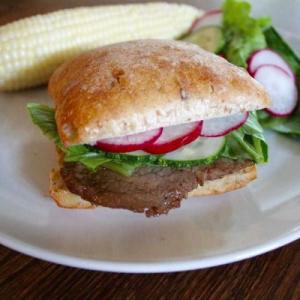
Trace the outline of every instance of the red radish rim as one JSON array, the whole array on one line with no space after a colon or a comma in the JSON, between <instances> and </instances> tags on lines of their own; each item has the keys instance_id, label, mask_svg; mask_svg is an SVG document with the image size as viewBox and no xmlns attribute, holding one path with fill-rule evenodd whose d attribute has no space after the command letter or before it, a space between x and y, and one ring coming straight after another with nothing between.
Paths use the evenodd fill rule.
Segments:
<instances>
[{"instance_id":1,"label":"red radish rim","mask_svg":"<svg viewBox=\"0 0 300 300\"><path fill-rule=\"evenodd\" d=\"M295 107L291 112L284 114L275 113L270 110L271 109L265 108L264 110L270 115L274 117L283 118L288 117L292 115L296 112L299 107L299 98Z\"/></svg>"},{"instance_id":2,"label":"red radish rim","mask_svg":"<svg viewBox=\"0 0 300 300\"><path fill-rule=\"evenodd\" d=\"M219 137L224 136L235 130L236 130L245 124L249 116L249 112L245 112L245 116L243 120L240 123L235 126L230 128L219 134L212 135L202 134L201 132L200 136L205 137ZM205 120L204 121L205 123Z\"/></svg>"},{"instance_id":3,"label":"red radish rim","mask_svg":"<svg viewBox=\"0 0 300 300\"><path fill-rule=\"evenodd\" d=\"M254 73L254 75L255 75L257 71L263 67L273 67L278 69L282 71L290 78L289 74L286 70L281 67L277 65L271 64L262 64L264 65L259 65L261 66L257 67Z\"/></svg>"},{"instance_id":4,"label":"red radish rim","mask_svg":"<svg viewBox=\"0 0 300 300\"><path fill-rule=\"evenodd\" d=\"M274 50L270 48L261 48L263 49L258 49L251 53L247 60L248 70L249 74L254 74L258 67L254 70L251 70L250 65L250 64L253 59L253 58L257 53L267 50L277 55L278 55L285 61L281 56L279 53Z\"/></svg>"},{"instance_id":5,"label":"red radish rim","mask_svg":"<svg viewBox=\"0 0 300 300\"><path fill-rule=\"evenodd\" d=\"M297 103L295 107L290 113L286 114L281 114L275 113L270 110L267 108L264 109L268 114L274 117L283 118L284 118L288 117L292 115L298 110L299 106L299 97Z\"/></svg>"},{"instance_id":6,"label":"red radish rim","mask_svg":"<svg viewBox=\"0 0 300 300\"><path fill-rule=\"evenodd\" d=\"M119 153L130 152L138 150L142 150L149 145L155 142L160 136L162 134L163 128L159 128L156 130L158 130L157 134L147 141L144 142L140 144L116 144L102 143L101 140L96 142L95 147L99 148L101 150L109 152Z\"/></svg>"},{"instance_id":7,"label":"red radish rim","mask_svg":"<svg viewBox=\"0 0 300 300\"><path fill-rule=\"evenodd\" d=\"M168 142L163 143L159 145L155 145L155 142L148 146L143 149L145 151L152 154L164 154L175 150L194 141L195 140L200 136L203 124L203 121L199 121L195 128L187 134L183 136L177 138ZM175 146L170 146L170 145L174 145Z\"/></svg>"},{"instance_id":8,"label":"red radish rim","mask_svg":"<svg viewBox=\"0 0 300 300\"><path fill-rule=\"evenodd\" d=\"M280 68L282 68L281 67L275 64L264 64L257 67L256 69L252 70L251 70L250 66L254 56L259 52L266 50L267 50L279 56L287 65L290 68L291 72L292 73L288 73L285 69L284 71L290 76L291 75L296 83L297 79L293 71L286 60L281 56L281 54L274 50L270 48L264 48L262 49L258 49L256 50L252 53L251 54L247 60L247 64L248 66L247 70L249 74L253 77L258 68L262 67L260 66L269 65L276 66Z\"/></svg>"},{"instance_id":9,"label":"red radish rim","mask_svg":"<svg viewBox=\"0 0 300 300\"><path fill-rule=\"evenodd\" d=\"M269 114L272 116L277 117L286 117L292 115L297 109L299 105L299 97L298 97L296 106L295 107L291 112L282 114L278 113L275 113L273 112L268 108L263 109ZM287 71L280 67L276 65L270 64L266 64L258 67L254 73L254 80L255 78L255 74L263 67L271 67L276 68L282 71L287 77L291 78L289 73ZM294 84L296 85L295 81ZM297 87L296 88L297 90Z\"/></svg>"},{"instance_id":10,"label":"red radish rim","mask_svg":"<svg viewBox=\"0 0 300 300\"><path fill-rule=\"evenodd\" d=\"M209 16L211 15L220 14L222 13L222 10L220 9L213 9L211 10L210 10L205 13L201 16L195 19L192 24L190 28L187 33L187 34L191 34L194 30L194 29L199 23L200 22L201 22Z\"/></svg>"}]
</instances>

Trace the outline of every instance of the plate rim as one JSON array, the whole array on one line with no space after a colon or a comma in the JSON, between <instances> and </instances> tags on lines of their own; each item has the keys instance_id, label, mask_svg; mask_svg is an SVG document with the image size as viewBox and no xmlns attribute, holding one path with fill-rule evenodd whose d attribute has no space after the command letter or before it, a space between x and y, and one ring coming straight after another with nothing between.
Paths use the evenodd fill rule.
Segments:
<instances>
[{"instance_id":1,"label":"plate rim","mask_svg":"<svg viewBox=\"0 0 300 300\"><path fill-rule=\"evenodd\" d=\"M262 243L234 251L218 255L208 256L200 258L182 259L173 259L169 261L142 262L124 261L115 261L101 260L85 258L63 254L37 246L35 246L19 239L14 238L4 233L0 232L0 244L6 247L14 250L20 253L45 261L65 266L78 268L88 270L121 273L135 273L139 274L160 273L165 273L187 271L207 268L219 266L236 262L257 256L279 248L297 240L300 239L300 226L287 233Z\"/></svg>"}]
</instances>

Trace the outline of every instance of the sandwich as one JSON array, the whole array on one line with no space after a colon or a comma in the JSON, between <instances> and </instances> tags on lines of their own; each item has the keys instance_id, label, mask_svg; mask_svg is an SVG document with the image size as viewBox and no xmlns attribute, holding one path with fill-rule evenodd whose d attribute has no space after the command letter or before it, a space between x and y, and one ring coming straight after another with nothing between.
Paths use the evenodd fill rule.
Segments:
<instances>
[{"instance_id":1,"label":"sandwich","mask_svg":"<svg viewBox=\"0 0 300 300\"><path fill-rule=\"evenodd\" d=\"M126 209L152 216L168 213L170 209L179 207L182 200L189 197L220 194L243 187L256 178L256 164L265 163L268 158L268 150L262 129L257 120L256 111L268 107L270 100L264 88L243 69L231 64L221 57L206 51L190 43L167 40L139 40L109 45L86 52L63 64L53 73L48 86L49 93L54 102L54 109L42 104L28 103L28 109L33 122L49 137L55 142L58 155L58 166L50 173L50 195L61 208L93 208L97 206Z\"/></svg>"}]
</instances>

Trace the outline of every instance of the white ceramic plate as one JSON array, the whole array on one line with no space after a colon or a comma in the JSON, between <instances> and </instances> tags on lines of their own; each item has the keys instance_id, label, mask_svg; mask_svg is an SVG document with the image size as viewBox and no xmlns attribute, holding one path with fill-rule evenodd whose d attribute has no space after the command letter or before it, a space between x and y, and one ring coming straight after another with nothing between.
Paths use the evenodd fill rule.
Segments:
<instances>
[{"instance_id":1,"label":"white ceramic plate","mask_svg":"<svg viewBox=\"0 0 300 300\"><path fill-rule=\"evenodd\" d=\"M299 182L300 162L300 144L275 134L268 134L270 149L270 163L259 168L259 179L244 189L217 197L194 198L184 201L181 208L171 211L169 215L158 218L147 218L143 215L121 210L102 208L91 210L68 210L58 208L49 198L47 194L49 170L55 165L55 154L54 147L30 121L25 109L25 104L31 101L51 103L43 88L32 91L9 94L0 94L0 243L16 250L42 259L67 265L90 269L126 272L155 272L184 270L207 267L236 261L262 253L286 244L300 237L300 186Z\"/></svg>"},{"instance_id":2,"label":"white ceramic plate","mask_svg":"<svg viewBox=\"0 0 300 300\"><path fill-rule=\"evenodd\" d=\"M300 237L300 144L275 134L268 134L270 153L270 163L259 168L259 179L244 189L217 197L194 198L184 201L181 208L170 212L168 216L148 219L141 215L122 210L113 210L105 208L84 211L59 209L47 196L48 182L48 173L55 164L54 146L31 123L25 111L25 104L32 101L50 103L44 88L22 93L0 94L0 243L19 251L42 259L67 265L90 269L125 272L156 272L186 270L219 265L239 260L260 254L288 243ZM275 24L295 48L300 49L299 37L295 33L299 27L299 1L287 0L282 7L282 0L266 1L251 0L255 14L271 15ZM207 9L220 6L220 0L187 0L188 3Z\"/></svg>"}]
</instances>

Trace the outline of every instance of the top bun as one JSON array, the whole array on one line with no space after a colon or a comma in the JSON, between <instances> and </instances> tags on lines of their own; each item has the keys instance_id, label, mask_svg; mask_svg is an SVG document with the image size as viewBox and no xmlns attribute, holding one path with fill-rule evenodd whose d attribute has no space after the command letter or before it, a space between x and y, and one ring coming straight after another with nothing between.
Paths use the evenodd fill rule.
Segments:
<instances>
[{"instance_id":1,"label":"top bun","mask_svg":"<svg viewBox=\"0 0 300 300\"><path fill-rule=\"evenodd\" d=\"M101 139L122 136L157 128L205 119L224 116L239 112L261 109L270 105L270 101L263 87L250 76L246 71L231 64L224 59L218 56L205 51L195 45L183 42L167 40L140 40L110 45L87 52L67 62L57 69L52 76L49 83L49 92L56 104L56 120L61 140L65 145L84 144L92 144Z\"/></svg>"}]
</instances>

